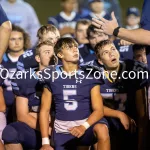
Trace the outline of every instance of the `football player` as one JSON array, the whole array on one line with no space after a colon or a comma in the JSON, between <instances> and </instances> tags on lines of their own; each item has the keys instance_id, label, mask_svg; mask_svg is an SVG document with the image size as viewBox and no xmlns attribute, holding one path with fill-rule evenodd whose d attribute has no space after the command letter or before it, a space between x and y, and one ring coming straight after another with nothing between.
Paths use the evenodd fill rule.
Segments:
<instances>
[{"instance_id":1,"label":"football player","mask_svg":"<svg viewBox=\"0 0 150 150\"><path fill-rule=\"evenodd\" d=\"M90 43L89 42L89 40L87 38L87 30L89 26L91 23L91 21L87 19L81 19L78 21L77 22L75 29L75 37L79 45L79 47L83 45L84 44Z\"/></svg>"},{"instance_id":2,"label":"football player","mask_svg":"<svg viewBox=\"0 0 150 150\"><path fill-rule=\"evenodd\" d=\"M75 31L76 22L80 19L81 19L79 14L74 11L75 7L77 3L77 0L61 0L61 4L62 10L57 16L53 17L49 17L48 19L48 23L51 24L55 25L59 30L60 31L60 35L63 36L73 36Z\"/></svg>"},{"instance_id":3,"label":"football player","mask_svg":"<svg viewBox=\"0 0 150 150\"><path fill-rule=\"evenodd\" d=\"M80 54L80 63L83 63L84 60L82 59L88 54L89 40L87 38L87 30L89 26L91 23L91 21L87 19L82 19L78 21L77 22L75 29L75 38L77 41L79 45L78 47L80 51L79 50Z\"/></svg>"},{"instance_id":4,"label":"football player","mask_svg":"<svg viewBox=\"0 0 150 150\"><path fill-rule=\"evenodd\" d=\"M131 60L126 60L122 62L118 61L120 56L118 51L114 45L110 40L106 40L99 43L95 46L95 50L99 64L100 64L99 67L103 70L105 77L105 81L104 79L105 84L101 85L101 93L104 100L104 115L107 116L111 127L110 131L115 132L115 137L118 133L119 135L119 142L115 143L117 146L115 149L118 147L122 149L127 149L127 148L129 144L132 149L134 146L134 142L132 134L131 134L125 130L127 130L131 129L131 131L134 131L136 126L134 119L136 119L136 105L137 101L135 101L135 95L136 91L143 88L147 83L146 77L141 75L137 76L133 77L130 73L134 73L133 72L137 75L139 70L140 71L147 71L148 74L147 66L139 62Z\"/></svg>"},{"instance_id":5,"label":"football player","mask_svg":"<svg viewBox=\"0 0 150 150\"><path fill-rule=\"evenodd\" d=\"M79 54L78 45L74 39L70 38L60 38L57 42L54 48L55 53L62 62L63 66L58 66L58 65L51 67L45 69L42 74L43 80L45 87L43 91L41 104L40 117L40 126L42 138L42 146L41 150L51 150L52 148L50 144L48 133L49 123L49 112L51 108L52 99L52 95L54 96L54 100L56 111L55 119L54 124L54 129L52 135L54 146L55 150L71 150L76 150L78 145L86 145L88 146L98 141L97 150L110 150L110 144L109 133L107 123L103 117L103 107L102 98L100 94L100 88L101 80L97 80L91 75L92 79L86 79L87 74L78 64L79 58Z\"/></svg>"},{"instance_id":6,"label":"football player","mask_svg":"<svg viewBox=\"0 0 150 150\"><path fill-rule=\"evenodd\" d=\"M51 63L54 62L55 57L54 56L54 50L53 48L54 44L49 41L45 41L36 46L36 54L35 58L38 63L39 63L39 67L37 69L33 69L31 68L22 72L17 72L16 77L16 79L12 82L13 92L15 93L16 97L16 108L17 118L18 122L10 123L12 124L7 125L3 132L2 137L5 143L5 146L6 150L15 150L32 149L39 149L41 146L41 135L39 130L38 119L38 114L40 105L40 101L42 90L42 84L40 84L38 78L39 78L40 70L44 69L46 67ZM49 135L50 133L51 129L49 127ZM21 77L19 77L19 74L22 74Z\"/></svg>"},{"instance_id":7,"label":"football player","mask_svg":"<svg viewBox=\"0 0 150 150\"><path fill-rule=\"evenodd\" d=\"M51 42L55 44L60 37L60 34L58 30L55 26L51 25L44 25L38 30L37 35L38 39L39 37L39 42L42 42L46 40L50 40ZM35 68L38 67L38 64L36 60L35 59L35 51L33 48L32 50L28 50L24 52L24 54L20 56L17 64L17 68L18 70L22 70L31 68Z\"/></svg>"},{"instance_id":8,"label":"football player","mask_svg":"<svg viewBox=\"0 0 150 150\"><path fill-rule=\"evenodd\" d=\"M87 30L87 37L89 41L89 45L86 46L88 47L86 51L84 49L84 55L82 55L82 57L84 61L84 62L88 62L93 60L96 59L96 54L95 56L94 48L97 43L101 41L106 40L109 38L108 35L104 34L100 32L95 31L95 27L92 25L90 25ZM82 53L82 48L79 48L80 53L82 54L83 52Z\"/></svg>"},{"instance_id":9,"label":"football player","mask_svg":"<svg viewBox=\"0 0 150 150\"><path fill-rule=\"evenodd\" d=\"M8 78L4 80L3 89L5 101L7 108L7 123L11 122L13 118L11 109L13 105L15 98L15 97L12 91L11 80L14 76L15 73L17 69L17 63L19 56L23 54L25 50L27 50L30 46L30 39L28 34L21 28L17 26L13 25L12 27L12 31L10 37L7 50L3 57L2 65L8 70L10 79Z\"/></svg>"},{"instance_id":10,"label":"football player","mask_svg":"<svg viewBox=\"0 0 150 150\"><path fill-rule=\"evenodd\" d=\"M148 87L144 87L142 90L138 90L136 93L136 100L138 104L137 107L137 112L138 116L137 120L138 128L138 150L148 149L149 141L147 140L149 135L149 127L148 123L149 117L150 116L149 113L149 86L146 86ZM149 66L148 61L147 57L148 58L147 54L148 46L144 45L133 44L133 59L145 64Z\"/></svg>"}]
</instances>

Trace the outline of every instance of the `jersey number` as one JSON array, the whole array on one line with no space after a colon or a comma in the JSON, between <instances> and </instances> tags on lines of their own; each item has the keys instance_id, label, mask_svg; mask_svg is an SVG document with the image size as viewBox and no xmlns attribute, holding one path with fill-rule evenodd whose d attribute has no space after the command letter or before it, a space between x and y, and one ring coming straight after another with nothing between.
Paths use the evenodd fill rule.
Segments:
<instances>
[{"instance_id":1,"label":"jersey number","mask_svg":"<svg viewBox=\"0 0 150 150\"><path fill-rule=\"evenodd\" d=\"M120 101L119 104L119 110L121 111L125 111L126 107L125 109L125 103L127 99L127 94L125 93L121 93L123 94L115 94L114 97L116 101Z\"/></svg>"},{"instance_id":2,"label":"jersey number","mask_svg":"<svg viewBox=\"0 0 150 150\"><path fill-rule=\"evenodd\" d=\"M65 100L64 107L67 111L75 111L76 110L78 106L78 102L74 99L69 99L69 96L77 95L77 91L75 90L63 90L63 99Z\"/></svg>"}]
</instances>

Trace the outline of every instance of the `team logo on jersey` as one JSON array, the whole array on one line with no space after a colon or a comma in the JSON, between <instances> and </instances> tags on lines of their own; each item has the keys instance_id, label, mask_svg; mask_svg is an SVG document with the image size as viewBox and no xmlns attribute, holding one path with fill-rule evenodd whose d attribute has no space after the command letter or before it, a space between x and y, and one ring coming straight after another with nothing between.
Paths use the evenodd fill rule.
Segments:
<instances>
[{"instance_id":1,"label":"team logo on jersey","mask_svg":"<svg viewBox=\"0 0 150 150\"><path fill-rule=\"evenodd\" d=\"M76 83L82 83L82 80L78 80L77 78Z\"/></svg>"}]
</instances>

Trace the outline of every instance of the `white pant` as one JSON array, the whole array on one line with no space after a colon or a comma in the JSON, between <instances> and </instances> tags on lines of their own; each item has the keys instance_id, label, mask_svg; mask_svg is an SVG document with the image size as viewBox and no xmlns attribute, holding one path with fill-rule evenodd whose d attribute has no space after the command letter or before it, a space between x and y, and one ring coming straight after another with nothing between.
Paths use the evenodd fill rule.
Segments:
<instances>
[{"instance_id":1,"label":"white pant","mask_svg":"<svg viewBox=\"0 0 150 150\"><path fill-rule=\"evenodd\" d=\"M0 139L2 138L2 134L4 127L5 129L6 123L6 117L4 113L2 112L0 112Z\"/></svg>"}]
</instances>

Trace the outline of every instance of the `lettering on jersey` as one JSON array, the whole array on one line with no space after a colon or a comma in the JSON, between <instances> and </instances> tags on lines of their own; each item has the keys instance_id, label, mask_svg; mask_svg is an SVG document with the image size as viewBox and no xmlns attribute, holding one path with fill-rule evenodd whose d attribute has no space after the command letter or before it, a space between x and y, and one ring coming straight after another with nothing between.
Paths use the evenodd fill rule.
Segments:
<instances>
[{"instance_id":1,"label":"lettering on jersey","mask_svg":"<svg viewBox=\"0 0 150 150\"><path fill-rule=\"evenodd\" d=\"M23 58L29 57L33 55L33 54L32 50L30 50L26 51L23 55Z\"/></svg>"},{"instance_id":2,"label":"lettering on jersey","mask_svg":"<svg viewBox=\"0 0 150 150\"><path fill-rule=\"evenodd\" d=\"M119 94L115 94L114 99L117 101L119 101L119 106L118 107L120 111L125 111L126 107L125 109L125 105L127 98L127 94L125 93L117 93Z\"/></svg>"},{"instance_id":3,"label":"lettering on jersey","mask_svg":"<svg viewBox=\"0 0 150 150\"><path fill-rule=\"evenodd\" d=\"M111 93L119 92L119 89L106 89L107 92L113 92Z\"/></svg>"},{"instance_id":4,"label":"lettering on jersey","mask_svg":"<svg viewBox=\"0 0 150 150\"><path fill-rule=\"evenodd\" d=\"M77 87L77 85L63 85L63 88L66 89L70 89L71 88L76 89Z\"/></svg>"},{"instance_id":5,"label":"lettering on jersey","mask_svg":"<svg viewBox=\"0 0 150 150\"><path fill-rule=\"evenodd\" d=\"M11 79L16 79L14 78L15 76L16 68L12 68L10 69L9 70L9 74L8 78L4 80L4 84L6 87L7 92L8 91L12 91Z\"/></svg>"},{"instance_id":6,"label":"lettering on jersey","mask_svg":"<svg viewBox=\"0 0 150 150\"><path fill-rule=\"evenodd\" d=\"M101 93L102 96L105 102L107 103L108 100L111 100L112 102L112 106L115 100L116 101L118 105L117 107L117 109L115 105L114 108L116 109L121 111L125 111L126 107L126 104L125 106L127 99L127 93L117 93L113 92L115 93L111 92L113 93Z\"/></svg>"},{"instance_id":7,"label":"lettering on jersey","mask_svg":"<svg viewBox=\"0 0 150 150\"><path fill-rule=\"evenodd\" d=\"M129 50L129 46L121 46L119 50L121 52L128 52Z\"/></svg>"},{"instance_id":8,"label":"lettering on jersey","mask_svg":"<svg viewBox=\"0 0 150 150\"><path fill-rule=\"evenodd\" d=\"M144 71L145 66L146 65L137 61L135 61L133 69L133 71Z\"/></svg>"}]
</instances>

